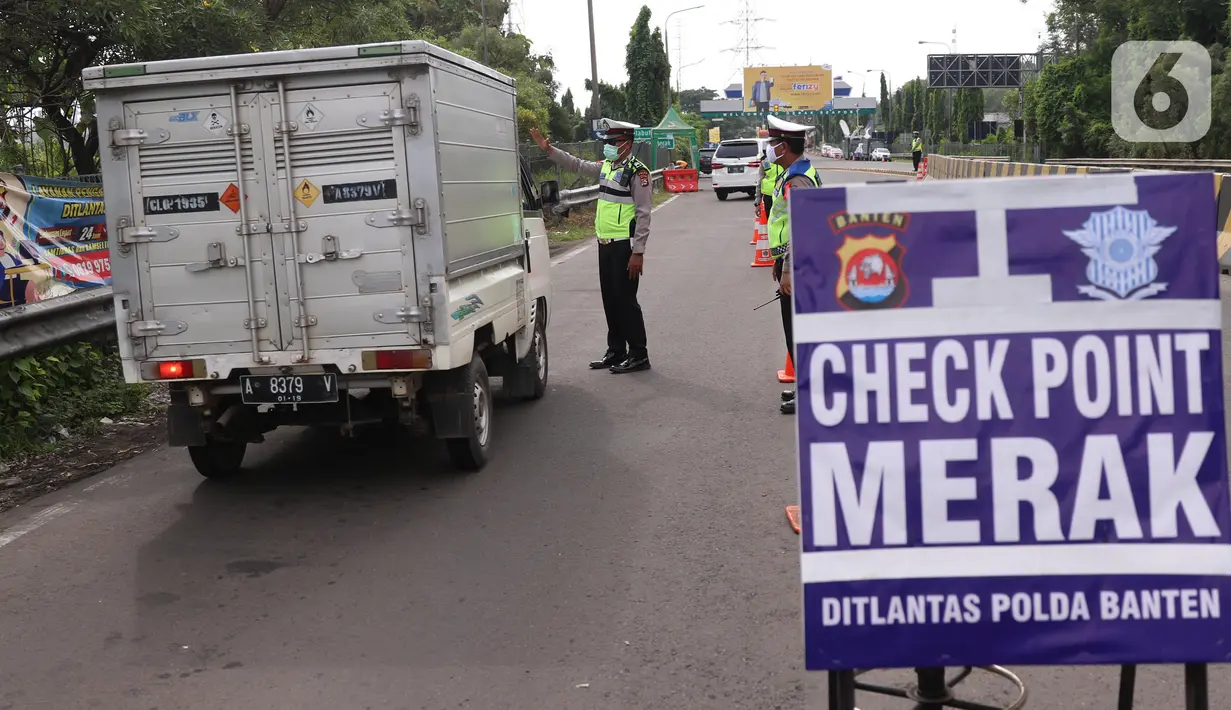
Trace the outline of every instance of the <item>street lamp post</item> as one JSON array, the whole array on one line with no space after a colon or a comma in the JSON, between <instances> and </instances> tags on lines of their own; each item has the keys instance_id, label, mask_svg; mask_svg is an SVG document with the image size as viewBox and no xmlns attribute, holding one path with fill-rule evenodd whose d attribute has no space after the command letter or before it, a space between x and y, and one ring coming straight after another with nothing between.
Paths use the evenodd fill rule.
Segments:
<instances>
[{"instance_id":1,"label":"street lamp post","mask_svg":"<svg viewBox=\"0 0 1231 710\"><path fill-rule=\"evenodd\" d=\"M948 125L948 134L952 133L952 90L948 89L946 92L947 101ZM947 54L954 54L953 49L951 45L945 42L933 41L927 41L919 40L918 44L922 45L929 44L944 46Z\"/></svg>"},{"instance_id":2,"label":"street lamp post","mask_svg":"<svg viewBox=\"0 0 1231 710\"><path fill-rule=\"evenodd\" d=\"M600 98L596 56L595 33L593 5L593 0L587 0L587 4L589 23L590 57L591 62L592 84L592 97L591 106L592 120L598 120L600 117Z\"/></svg>"},{"instance_id":3,"label":"street lamp post","mask_svg":"<svg viewBox=\"0 0 1231 710\"><path fill-rule=\"evenodd\" d=\"M663 25L664 49L667 59L669 68L670 66L669 39L669 21L673 15L702 8L706 6L703 4L671 12L667 15ZM667 77L667 89L668 105L673 104L670 100L671 89L670 70Z\"/></svg>"}]
</instances>

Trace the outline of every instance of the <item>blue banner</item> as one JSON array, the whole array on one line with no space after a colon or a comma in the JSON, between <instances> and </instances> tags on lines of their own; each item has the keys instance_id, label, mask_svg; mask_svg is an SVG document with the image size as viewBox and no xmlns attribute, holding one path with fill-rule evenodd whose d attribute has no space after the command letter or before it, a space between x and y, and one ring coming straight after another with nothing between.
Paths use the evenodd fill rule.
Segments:
<instances>
[{"instance_id":1,"label":"blue banner","mask_svg":"<svg viewBox=\"0 0 1231 710\"><path fill-rule=\"evenodd\" d=\"M8 307L52 298L81 289L109 284L111 277L102 188L98 183L70 180L44 179L0 173L0 235L5 243L0 259L5 269L3 287L0 291L0 307Z\"/></svg>"},{"instance_id":2,"label":"blue banner","mask_svg":"<svg viewBox=\"0 0 1231 710\"><path fill-rule=\"evenodd\" d=\"M1210 174L1112 175L850 186L797 191L791 198L800 473L806 664L810 670L1004 664L1030 665L1213 662L1231 661L1231 635L1220 611L1225 591L1231 605L1231 500L1228 492L1213 178Z\"/></svg>"}]
</instances>

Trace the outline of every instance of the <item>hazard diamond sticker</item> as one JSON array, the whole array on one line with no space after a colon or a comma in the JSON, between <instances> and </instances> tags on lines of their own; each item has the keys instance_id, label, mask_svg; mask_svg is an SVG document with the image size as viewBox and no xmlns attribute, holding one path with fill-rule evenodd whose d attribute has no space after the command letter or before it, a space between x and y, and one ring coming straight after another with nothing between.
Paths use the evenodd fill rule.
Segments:
<instances>
[{"instance_id":1,"label":"hazard diamond sticker","mask_svg":"<svg viewBox=\"0 0 1231 710\"><path fill-rule=\"evenodd\" d=\"M306 207L310 207L321 194L319 188L305 178L294 188L294 198Z\"/></svg>"},{"instance_id":2,"label":"hazard diamond sticker","mask_svg":"<svg viewBox=\"0 0 1231 710\"><path fill-rule=\"evenodd\" d=\"M309 103L304 106L297 118L297 122L310 132L315 130L320 124L325 115L317 108L313 104Z\"/></svg>"},{"instance_id":3,"label":"hazard diamond sticker","mask_svg":"<svg viewBox=\"0 0 1231 710\"><path fill-rule=\"evenodd\" d=\"M219 199L219 202L235 213L239 213L240 203L240 195L238 187L232 183L222 194Z\"/></svg>"},{"instance_id":4,"label":"hazard diamond sticker","mask_svg":"<svg viewBox=\"0 0 1231 710\"><path fill-rule=\"evenodd\" d=\"M221 136L229 125L229 121L221 114L215 110L211 110L205 117L203 123L203 127L215 136Z\"/></svg>"}]
</instances>

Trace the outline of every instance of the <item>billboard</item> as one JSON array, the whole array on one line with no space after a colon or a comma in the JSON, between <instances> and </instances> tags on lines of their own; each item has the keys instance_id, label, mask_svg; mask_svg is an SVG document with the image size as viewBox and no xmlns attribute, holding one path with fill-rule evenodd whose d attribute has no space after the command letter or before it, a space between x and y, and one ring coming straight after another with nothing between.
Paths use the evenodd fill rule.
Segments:
<instances>
[{"instance_id":1,"label":"billboard","mask_svg":"<svg viewBox=\"0 0 1231 710\"><path fill-rule=\"evenodd\" d=\"M65 295L80 289L110 284L110 264L103 208L102 187L99 183L74 180L43 179L0 172L0 237L3 241L0 259L4 269L4 278L0 292L0 308L12 307Z\"/></svg>"},{"instance_id":2,"label":"billboard","mask_svg":"<svg viewBox=\"0 0 1231 710\"><path fill-rule=\"evenodd\" d=\"M786 67L749 67L744 69L742 106L744 112L759 113L793 111L811 111L820 109L833 98L833 78L831 69L815 66L790 66Z\"/></svg>"}]
</instances>

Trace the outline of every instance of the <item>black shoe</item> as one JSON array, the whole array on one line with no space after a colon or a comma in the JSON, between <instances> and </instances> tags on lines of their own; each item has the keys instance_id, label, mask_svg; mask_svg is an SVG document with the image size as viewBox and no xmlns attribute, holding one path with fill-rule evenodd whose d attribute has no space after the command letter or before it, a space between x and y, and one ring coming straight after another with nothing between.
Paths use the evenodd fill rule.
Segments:
<instances>
[{"instance_id":1,"label":"black shoe","mask_svg":"<svg viewBox=\"0 0 1231 710\"><path fill-rule=\"evenodd\" d=\"M642 371L651 369L649 358L642 356L640 357L630 357L618 364L611 366L609 371L615 374L621 374Z\"/></svg>"},{"instance_id":2,"label":"black shoe","mask_svg":"<svg viewBox=\"0 0 1231 710\"><path fill-rule=\"evenodd\" d=\"M792 399L782 403L780 406L780 412L783 414L796 414L796 403L794 399Z\"/></svg>"},{"instance_id":3,"label":"black shoe","mask_svg":"<svg viewBox=\"0 0 1231 710\"><path fill-rule=\"evenodd\" d=\"M627 355L608 352L601 359L589 362L590 369L601 369L608 368L621 363L627 359Z\"/></svg>"},{"instance_id":4,"label":"black shoe","mask_svg":"<svg viewBox=\"0 0 1231 710\"><path fill-rule=\"evenodd\" d=\"M793 401L796 397L796 390L785 390L781 392L781 400L784 402Z\"/></svg>"}]
</instances>

